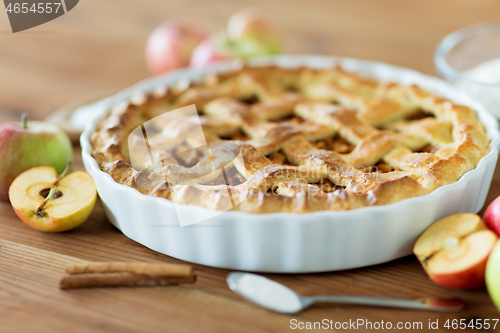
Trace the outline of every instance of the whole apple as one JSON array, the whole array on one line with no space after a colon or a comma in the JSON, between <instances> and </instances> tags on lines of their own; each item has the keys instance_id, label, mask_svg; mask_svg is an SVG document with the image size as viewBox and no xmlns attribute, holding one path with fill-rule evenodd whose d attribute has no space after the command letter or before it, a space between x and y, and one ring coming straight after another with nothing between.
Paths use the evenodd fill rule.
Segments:
<instances>
[{"instance_id":1,"label":"whole apple","mask_svg":"<svg viewBox=\"0 0 500 333\"><path fill-rule=\"evenodd\" d=\"M237 58L242 58L270 54L263 44L255 40L247 40L236 42L228 40L224 33L219 33L213 35L205 40L197 46L192 55L190 65L193 68L202 68L212 63L228 59Z\"/></svg>"},{"instance_id":2,"label":"whole apple","mask_svg":"<svg viewBox=\"0 0 500 333\"><path fill-rule=\"evenodd\" d=\"M258 45L263 50L258 54L276 54L282 52L282 41L277 28L272 21L266 14L259 10L254 8L246 8L232 15L228 22L226 29L226 34L229 41L240 43L254 45Z\"/></svg>"},{"instance_id":3,"label":"whole apple","mask_svg":"<svg viewBox=\"0 0 500 333\"><path fill-rule=\"evenodd\" d=\"M500 196L493 200L487 208L483 216L483 219L487 226L499 236L500 236Z\"/></svg>"},{"instance_id":4,"label":"whole apple","mask_svg":"<svg viewBox=\"0 0 500 333\"><path fill-rule=\"evenodd\" d=\"M495 246L488 260L486 268L486 283L489 294L499 311L500 311L500 240Z\"/></svg>"},{"instance_id":5,"label":"whole apple","mask_svg":"<svg viewBox=\"0 0 500 333\"><path fill-rule=\"evenodd\" d=\"M48 123L36 121L32 121L28 122L25 116L24 120L19 123L8 123L0 125L0 200L7 202L9 201L8 193L10 185L17 176L26 170L36 166L50 166L54 168L60 173L64 170L69 161L73 161L73 149L69 137L55 125Z\"/></svg>"},{"instance_id":6,"label":"whole apple","mask_svg":"<svg viewBox=\"0 0 500 333\"><path fill-rule=\"evenodd\" d=\"M209 64L228 59L238 57L235 47L228 42L223 33L213 35L206 39L196 47L192 54L190 62L190 66L194 68L203 68Z\"/></svg>"},{"instance_id":7,"label":"whole apple","mask_svg":"<svg viewBox=\"0 0 500 333\"><path fill-rule=\"evenodd\" d=\"M189 65L192 52L195 48L207 35L203 29L190 22L182 21L167 22L161 25L152 32L148 40L146 48L146 57L147 65L154 74L159 74L177 68L183 67Z\"/></svg>"}]
</instances>

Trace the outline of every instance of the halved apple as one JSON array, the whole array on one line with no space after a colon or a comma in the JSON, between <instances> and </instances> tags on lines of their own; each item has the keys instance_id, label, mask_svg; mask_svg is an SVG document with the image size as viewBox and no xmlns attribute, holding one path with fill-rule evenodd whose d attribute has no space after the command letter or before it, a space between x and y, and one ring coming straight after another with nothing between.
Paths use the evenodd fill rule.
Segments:
<instances>
[{"instance_id":1,"label":"halved apple","mask_svg":"<svg viewBox=\"0 0 500 333\"><path fill-rule=\"evenodd\" d=\"M498 238L495 233L488 229L479 216L471 213L463 213L450 216L440 220L432 225L420 236L415 245L413 251L429 276L435 283L445 287L469 289L485 285L485 269L487 260Z\"/></svg>"},{"instance_id":2,"label":"halved apple","mask_svg":"<svg viewBox=\"0 0 500 333\"><path fill-rule=\"evenodd\" d=\"M10 201L16 213L23 222L36 229L48 232L57 232L70 230L82 224L91 214L96 204L97 194L93 180L86 172L76 171L62 178L58 176L54 167L42 166L30 169L20 174L14 181L10 187L9 192Z\"/></svg>"}]
</instances>

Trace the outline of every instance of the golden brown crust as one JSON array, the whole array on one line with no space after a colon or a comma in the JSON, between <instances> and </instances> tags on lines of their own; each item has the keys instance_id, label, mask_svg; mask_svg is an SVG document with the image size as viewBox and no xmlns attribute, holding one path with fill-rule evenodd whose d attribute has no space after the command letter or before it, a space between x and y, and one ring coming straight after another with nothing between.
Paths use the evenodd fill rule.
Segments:
<instances>
[{"instance_id":1,"label":"golden brown crust","mask_svg":"<svg viewBox=\"0 0 500 333\"><path fill-rule=\"evenodd\" d=\"M94 157L103 171L111 175L116 182L132 187L142 193L166 198L177 203L203 206L211 209L234 210L257 213L285 212L304 213L322 210L347 210L368 206L389 204L407 198L426 194L441 186L455 182L465 173L475 168L477 164L489 151L489 140L484 126L478 119L474 110L434 95L415 85L406 86L362 77L339 68L316 70L304 67L289 69L266 65L262 67L245 67L223 74L210 74L200 83L183 81L170 88L161 87L150 94L135 96L128 102L115 106L91 137ZM137 148L142 137L129 139L129 133L149 119L191 104L196 104L204 137L189 136L198 125L186 118L180 118L157 129L158 133L149 138L151 162L130 166L129 144ZM234 146L219 146L225 142Z\"/></svg>"}]
</instances>

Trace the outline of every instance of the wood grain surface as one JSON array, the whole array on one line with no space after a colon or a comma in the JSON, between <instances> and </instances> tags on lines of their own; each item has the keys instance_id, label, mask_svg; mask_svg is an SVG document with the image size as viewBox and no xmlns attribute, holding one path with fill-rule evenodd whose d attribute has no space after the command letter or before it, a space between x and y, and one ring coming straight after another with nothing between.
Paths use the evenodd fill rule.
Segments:
<instances>
[{"instance_id":1,"label":"wood grain surface","mask_svg":"<svg viewBox=\"0 0 500 333\"><path fill-rule=\"evenodd\" d=\"M74 101L117 91L149 76L143 58L145 41L151 30L166 18L190 17L213 31L221 30L230 13L247 6L260 7L269 12L282 29L290 53L312 53L347 56L383 61L435 75L432 58L437 42L454 30L475 23L500 19L500 2L496 0L419 0L370 0L344 1L309 0L248 1L244 0L184 1L82 0L71 12L49 23L12 35L5 11L0 10L0 121L17 120L22 112L29 112L32 119L42 119L61 106ZM62 291L57 287L66 264L87 261L130 261L178 263L182 261L154 252L124 236L107 221L99 204L86 224L72 231L58 234L43 233L30 228L19 220L9 204L0 203L0 332L278 332L291 331L290 322L293 318L303 322L328 320L343 322L362 319L374 322L422 322L425 333L429 321L439 320L439 331L449 331L442 326L449 319L500 318L485 289L464 291L442 288L431 282L415 258L411 256L378 266L335 273L288 275L266 275L305 295L332 293L337 294L410 297L429 296L464 298L469 306L463 313L451 314L345 306L319 305L294 316L276 314L253 305L230 291L224 281L229 271L196 265L198 277L196 284L153 288L114 288ZM486 203L500 195L500 171L497 167ZM79 147L75 147L76 169L82 169Z\"/></svg>"}]
</instances>

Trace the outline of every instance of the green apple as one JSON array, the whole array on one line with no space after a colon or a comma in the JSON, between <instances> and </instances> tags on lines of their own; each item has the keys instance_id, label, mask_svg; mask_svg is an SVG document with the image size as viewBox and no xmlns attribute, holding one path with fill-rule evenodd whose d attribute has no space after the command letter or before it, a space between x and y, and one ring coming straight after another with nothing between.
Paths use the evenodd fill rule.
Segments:
<instances>
[{"instance_id":1,"label":"green apple","mask_svg":"<svg viewBox=\"0 0 500 333\"><path fill-rule=\"evenodd\" d=\"M282 52L282 40L278 33L278 30L269 17L264 13L254 8L246 8L232 15L228 22L226 29L226 34L229 41L236 42L242 44L248 44L252 51L256 49L262 49L256 55L275 54Z\"/></svg>"},{"instance_id":2,"label":"green apple","mask_svg":"<svg viewBox=\"0 0 500 333\"><path fill-rule=\"evenodd\" d=\"M240 56L235 48L233 43L229 43L224 33L218 33L207 38L196 47L192 54L190 61L190 66L193 68L201 68L205 67L210 64L227 59L236 58Z\"/></svg>"},{"instance_id":3,"label":"green apple","mask_svg":"<svg viewBox=\"0 0 500 333\"><path fill-rule=\"evenodd\" d=\"M194 68L203 68L210 64L223 60L235 58L246 58L256 56L277 54L282 52L282 40L278 33L278 30L267 15L255 9L245 9L233 14L229 20L225 31L214 34L202 41L194 50L191 56L190 66Z\"/></svg>"},{"instance_id":4,"label":"green apple","mask_svg":"<svg viewBox=\"0 0 500 333\"><path fill-rule=\"evenodd\" d=\"M262 55L269 55L271 53L265 45L256 39L246 39L238 41L230 41L224 33L217 33L202 41L195 49L191 58L190 66L194 68L202 68L212 63L228 59L237 58L244 58Z\"/></svg>"},{"instance_id":5,"label":"green apple","mask_svg":"<svg viewBox=\"0 0 500 333\"><path fill-rule=\"evenodd\" d=\"M496 244L488 260L486 268L486 283L489 294L499 311L500 311L500 241L496 243Z\"/></svg>"},{"instance_id":6,"label":"green apple","mask_svg":"<svg viewBox=\"0 0 500 333\"><path fill-rule=\"evenodd\" d=\"M0 125L0 200L8 202L8 190L13 180L24 171L33 167L45 165L55 168L58 173L62 172L68 163L73 161L73 150L71 142L68 136L56 126L49 123L34 121L27 122L26 115L20 123L8 123Z\"/></svg>"}]
</instances>

